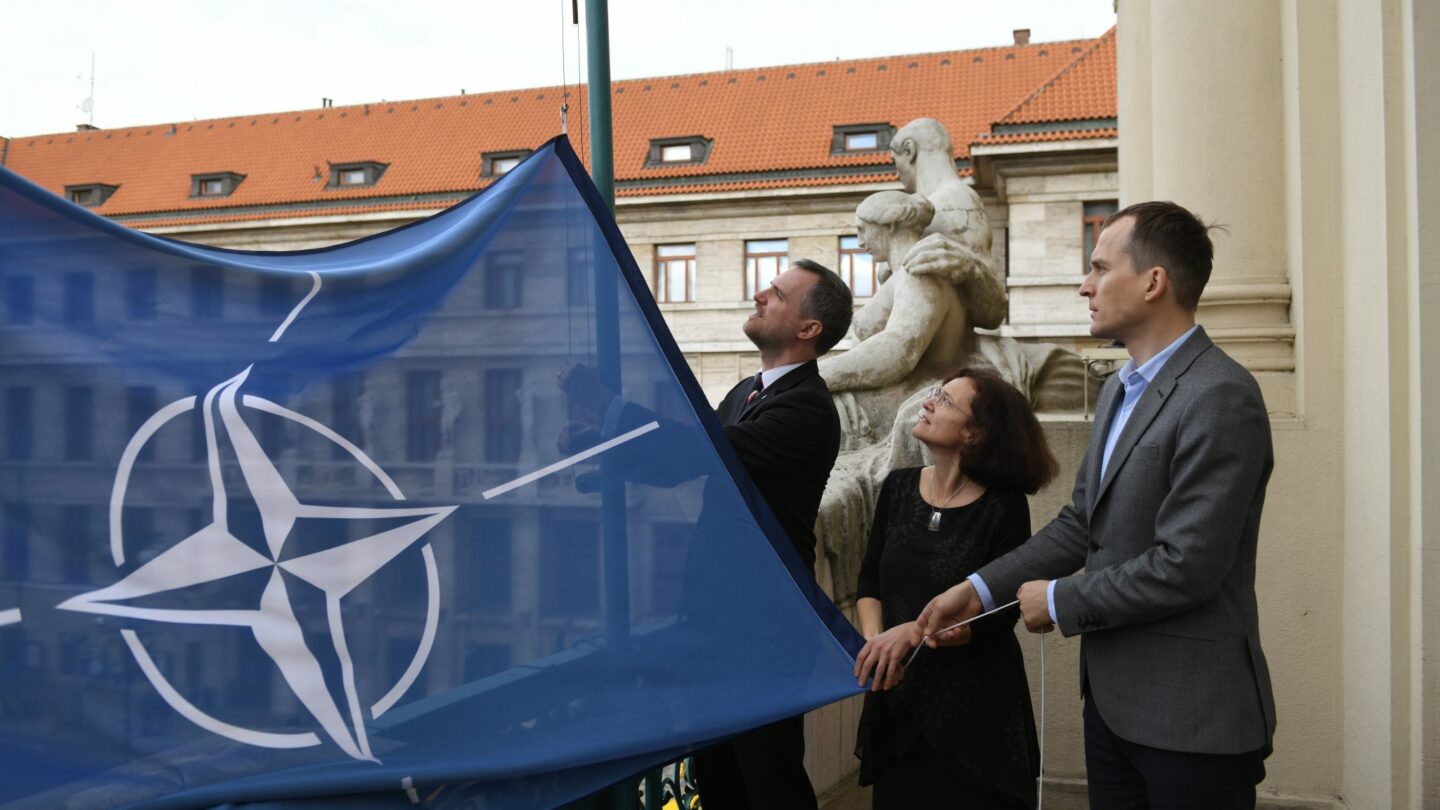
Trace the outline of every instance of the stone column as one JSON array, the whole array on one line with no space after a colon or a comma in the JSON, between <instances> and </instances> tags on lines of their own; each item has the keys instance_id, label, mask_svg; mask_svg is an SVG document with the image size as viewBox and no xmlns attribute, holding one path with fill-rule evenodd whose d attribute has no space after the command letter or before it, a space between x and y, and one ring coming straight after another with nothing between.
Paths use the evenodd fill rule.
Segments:
<instances>
[{"instance_id":1,"label":"stone column","mask_svg":"<svg viewBox=\"0 0 1440 810\"><path fill-rule=\"evenodd\" d=\"M1230 232L1215 234L1216 264L1198 316L1212 337L1258 376L1272 412L1294 413L1294 330L1289 318L1290 288L1287 274L1285 168L1281 30L1282 5L1276 3L1229 0L1202 3L1125 1L1120 32L1121 205L1148 199L1174 200L1208 220L1227 225Z\"/></svg>"}]
</instances>

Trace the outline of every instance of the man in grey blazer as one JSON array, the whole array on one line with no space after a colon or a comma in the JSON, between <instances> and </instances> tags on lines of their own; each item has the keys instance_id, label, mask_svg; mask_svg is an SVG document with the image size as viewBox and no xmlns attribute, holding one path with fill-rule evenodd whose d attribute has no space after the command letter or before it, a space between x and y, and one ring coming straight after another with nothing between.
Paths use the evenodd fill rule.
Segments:
<instances>
[{"instance_id":1,"label":"man in grey blazer","mask_svg":"<svg viewBox=\"0 0 1440 810\"><path fill-rule=\"evenodd\" d=\"M1029 630L1082 634L1081 671L1091 808L1253 808L1276 724L1271 685L1261 646L1255 590L1256 548L1265 490L1274 463L1269 422L1259 388L1250 374L1211 342L1194 317L1214 256L1206 225L1174 203L1148 202L1128 207L1107 219L1079 293L1089 301L1092 335L1123 342L1131 359L1104 387L1098 400L1095 429L1078 473L1071 503L1026 543L931 601L917 622L928 635L1016 597ZM967 643L969 627L932 637L929 644Z\"/></svg>"}]
</instances>

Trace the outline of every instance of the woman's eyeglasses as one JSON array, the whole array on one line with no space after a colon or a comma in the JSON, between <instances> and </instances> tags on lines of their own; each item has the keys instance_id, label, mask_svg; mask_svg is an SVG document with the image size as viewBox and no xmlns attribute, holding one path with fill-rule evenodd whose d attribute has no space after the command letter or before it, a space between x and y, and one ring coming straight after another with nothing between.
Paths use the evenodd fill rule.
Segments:
<instances>
[{"instance_id":1,"label":"woman's eyeglasses","mask_svg":"<svg viewBox=\"0 0 1440 810\"><path fill-rule=\"evenodd\" d=\"M928 393L928 398L935 403L937 407L941 407L950 409L970 417L971 414L958 406L941 385L935 385Z\"/></svg>"}]
</instances>

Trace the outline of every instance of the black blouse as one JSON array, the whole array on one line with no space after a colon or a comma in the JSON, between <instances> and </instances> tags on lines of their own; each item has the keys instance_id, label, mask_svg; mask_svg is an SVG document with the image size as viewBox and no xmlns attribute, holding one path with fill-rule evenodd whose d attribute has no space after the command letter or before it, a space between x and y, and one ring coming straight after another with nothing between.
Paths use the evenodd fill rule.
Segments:
<instances>
[{"instance_id":1,"label":"black blouse","mask_svg":"<svg viewBox=\"0 0 1440 810\"><path fill-rule=\"evenodd\" d=\"M1022 653L1014 633L1019 608L1013 608L973 623L971 644L921 651L899 685L888 692L867 692L855 753L861 760L860 784L871 784L888 763L903 758L921 738L949 759L961 781L1023 807L1034 807L1039 753ZM943 510L939 532L926 529L933 508L920 495L920 468L894 470L883 484L859 581L858 596L879 599L885 629L916 619L929 600L1031 537L1028 504L1023 493L988 490L971 504Z\"/></svg>"}]
</instances>

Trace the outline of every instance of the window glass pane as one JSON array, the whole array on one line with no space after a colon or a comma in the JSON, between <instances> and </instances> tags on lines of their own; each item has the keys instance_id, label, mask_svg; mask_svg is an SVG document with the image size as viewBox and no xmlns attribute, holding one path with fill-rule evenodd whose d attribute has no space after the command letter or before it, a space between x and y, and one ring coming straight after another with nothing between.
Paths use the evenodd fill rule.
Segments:
<instances>
[{"instance_id":1,"label":"window glass pane","mask_svg":"<svg viewBox=\"0 0 1440 810\"><path fill-rule=\"evenodd\" d=\"M442 397L441 392L441 371L409 371L407 375L407 461L426 462L435 460L441 448Z\"/></svg>"},{"instance_id":2,"label":"window glass pane","mask_svg":"<svg viewBox=\"0 0 1440 810\"><path fill-rule=\"evenodd\" d=\"M873 267L873 259L869 253L857 253L852 255L852 278L851 285L853 294L857 297L869 297L875 295L875 275Z\"/></svg>"},{"instance_id":3,"label":"window glass pane","mask_svg":"<svg viewBox=\"0 0 1440 810\"><path fill-rule=\"evenodd\" d=\"M224 182L220 179L206 179L200 181L200 194L206 196L217 196L223 194L224 190Z\"/></svg>"},{"instance_id":4,"label":"window glass pane","mask_svg":"<svg viewBox=\"0 0 1440 810\"><path fill-rule=\"evenodd\" d=\"M457 596L461 609L486 614L508 616L512 609L512 522L507 519L483 518L470 516L459 523L457 550L462 576L467 585Z\"/></svg>"},{"instance_id":5,"label":"window glass pane","mask_svg":"<svg viewBox=\"0 0 1440 810\"><path fill-rule=\"evenodd\" d=\"M220 318L223 313L223 276L218 269L206 268L195 268L192 272L191 294L192 298L192 313L197 318Z\"/></svg>"},{"instance_id":6,"label":"window glass pane","mask_svg":"<svg viewBox=\"0 0 1440 810\"><path fill-rule=\"evenodd\" d=\"M600 607L599 576L599 551L600 529L598 512L576 510L545 519L542 524L541 534L539 611L542 617L580 619L596 617Z\"/></svg>"},{"instance_id":7,"label":"window glass pane","mask_svg":"<svg viewBox=\"0 0 1440 810\"><path fill-rule=\"evenodd\" d=\"M14 324L27 324L33 322L34 285L32 276L10 276L5 279L5 290L7 317L8 322Z\"/></svg>"},{"instance_id":8,"label":"window glass pane","mask_svg":"<svg viewBox=\"0 0 1440 810\"><path fill-rule=\"evenodd\" d=\"M349 169L343 170L339 173L339 181L341 185L362 185L366 183L366 171L363 169Z\"/></svg>"},{"instance_id":9,"label":"window glass pane","mask_svg":"<svg viewBox=\"0 0 1440 810\"><path fill-rule=\"evenodd\" d=\"M692 160L692 144L676 144L670 145L662 146L660 152L661 162L680 162Z\"/></svg>"},{"instance_id":10,"label":"window glass pane","mask_svg":"<svg viewBox=\"0 0 1440 810\"><path fill-rule=\"evenodd\" d=\"M567 306L572 307L588 307L590 300L590 281L594 262L592 251L588 248L571 248L567 254Z\"/></svg>"},{"instance_id":11,"label":"window glass pane","mask_svg":"<svg viewBox=\"0 0 1440 810\"><path fill-rule=\"evenodd\" d=\"M156 318L158 290L157 274L155 270L146 268L132 268L126 273L127 317L133 320L151 320Z\"/></svg>"},{"instance_id":12,"label":"window glass pane","mask_svg":"<svg viewBox=\"0 0 1440 810\"><path fill-rule=\"evenodd\" d=\"M521 160L517 157L507 157L492 159L492 174L498 176L506 173L520 164Z\"/></svg>"},{"instance_id":13,"label":"window glass pane","mask_svg":"<svg viewBox=\"0 0 1440 810\"><path fill-rule=\"evenodd\" d=\"M778 240L751 240L746 242L746 252L749 254L764 253L784 253L788 252L788 239L780 239Z\"/></svg>"},{"instance_id":14,"label":"window glass pane","mask_svg":"<svg viewBox=\"0 0 1440 810\"><path fill-rule=\"evenodd\" d=\"M1096 201L1084 203L1084 216L1088 218L1091 217L1098 217L1103 218L1115 213L1118 209L1118 201Z\"/></svg>"},{"instance_id":15,"label":"window glass pane","mask_svg":"<svg viewBox=\"0 0 1440 810\"><path fill-rule=\"evenodd\" d=\"M674 245L659 245L656 247L657 255L664 257L679 256L689 257L694 255L695 251L695 244L676 244Z\"/></svg>"},{"instance_id":16,"label":"window glass pane","mask_svg":"<svg viewBox=\"0 0 1440 810\"><path fill-rule=\"evenodd\" d=\"M156 389L151 386L131 386L126 389L127 434L133 435L158 409ZM153 458L155 441L149 441L142 449L137 457L137 461L147 461Z\"/></svg>"},{"instance_id":17,"label":"window glass pane","mask_svg":"<svg viewBox=\"0 0 1440 810\"><path fill-rule=\"evenodd\" d=\"M778 257L766 257L758 260L757 264L758 272L756 280L757 290L762 290L769 287L773 282L775 278L782 270L781 265L786 261Z\"/></svg>"},{"instance_id":18,"label":"window glass pane","mask_svg":"<svg viewBox=\"0 0 1440 810\"><path fill-rule=\"evenodd\" d=\"M6 432L6 459L21 461L30 459L31 449L33 398L32 388L27 387L15 387L7 389L5 422Z\"/></svg>"},{"instance_id":19,"label":"window glass pane","mask_svg":"<svg viewBox=\"0 0 1440 810\"><path fill-rule=\"evenodd\" d=\"M871 132L864 132L860 133L850 133L845 135L845 150L861 150L876 149L878 146L878 137L877 133Z\"/></svg>"},{"instance_id":20,"label":"window glass pane","mask_svg":"<svg viewBox=\"0 0 1440 810\"><path fill-rule=\"evenodd\" d=\"M521 304L521 266L523 255L517 250L491 253L487 260L484 293L484 309L509 309L518 308Z\"/></svg>"},{"instance_id":21,"label":"window glass pane","mask_svg":"<svg viewBox=\"0 0 1440 810\"><path fill-rule=\"evenodd\" d=\"M85 323L93 320L93 276L89 273L67 273L64 278L63 319L68 323Z\"/></svg>"},{"instance_id":22,"label":"window glass pane","mask_svg":"<svg viewBox=\"0 0 1440 810\"><path fill-rule=\"evenodd\" d=\"M519 459L521 447L520 440L522 433L521 427L520 398L522 384L521 369L488 369L484 374L485 422L485 436L484 461L495 463L513 463Z\"/></svg>"},{"instance_id":23,"label":"window glass pane","mask_svg":"<svg viewBox=\"0 0 1440 810\"><path fill-rule=\"evenodd\" d=\"M689 262L681 260L666 262L667 278L667 300L674 302L687 300L686 289Z\"/></svg>"},{"instance_id":24,"label":"window glass pane","mask_svg":"<svg viewBox=\"0 0 1440 810\"><path fill-rule=\"evenodd\" d=\"M87 386L72 386L66 388L64 402L65 460L70 461L90 459L92 443L92 389Z\"/></svg>"},{"instance_id":25,"label":"window glass pane","mask_svg":"<svg viewBox=\"0 0 1440 810\"><path fill-rule=\"evenodd\" d=\"M840 239L840 248L843 250L859 250L860 248L858 236L842 236Z\"/></svg>"}]
</instances>

